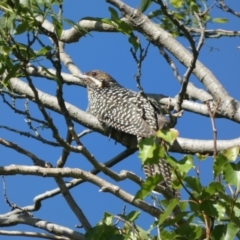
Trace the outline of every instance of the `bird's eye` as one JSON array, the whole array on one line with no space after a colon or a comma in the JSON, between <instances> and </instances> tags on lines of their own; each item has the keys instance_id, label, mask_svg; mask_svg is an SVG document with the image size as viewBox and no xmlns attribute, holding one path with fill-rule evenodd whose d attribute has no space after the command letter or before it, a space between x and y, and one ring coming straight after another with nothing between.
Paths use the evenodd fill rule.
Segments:
<instances>
[{"instance_id":1,"label":"bird's eye","mask_svg":"<svg viewBox=\"0 0 240 240\"><path fill-rule=\"evenodd\" d=\"M94 77L98 74L96 72L92 72L92 76Z\"/></svg>"}]
</instances>

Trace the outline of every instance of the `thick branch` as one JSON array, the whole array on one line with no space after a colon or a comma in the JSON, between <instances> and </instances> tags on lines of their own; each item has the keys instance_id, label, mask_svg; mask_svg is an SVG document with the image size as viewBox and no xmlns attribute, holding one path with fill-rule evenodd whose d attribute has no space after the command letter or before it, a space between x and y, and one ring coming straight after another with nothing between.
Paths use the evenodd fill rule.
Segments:
<instances>
[{"instance_id":1,"label":"thick branch","mask_svg":"<svg viewBox=\"0 0 240 240\"><path fill-rule=\"evenodd\" d=\"M214 141L212 140L197 140L182 138L177 138L177 139L174 143L170 148L170 151L180 153L196 154L196 153L213 155L214 149ZM237 139L227 140L218 140L217 143L218 148L217 151L219 152L228 148L235 146L239 146L240 144L240 138L235 138Z\"/></svg>"},{"instance_id":2,"label":"thick branch","mask_svg":"<svg viewBox=\"0 0 240 240\"><path fill-rule=\"evenodd\" d=\"M42 229L49 232L49 233L58 235L63 236L61 235L66 236L72 239L81 240L85 240L85 239L84 235L80 233L66 227L55 224L48 221L46 221L39 219L30 217L25 215L13 214L12 215L8 217L4 217L0 215L0 225L1 227L8 226L14 226L18 224L23 224Z\"/></svg>"},{"instance_id":3,"label":"thick branch","mask_svg":"<svg viewBox=\"0 0 240 240\"><path fill-rule=\"evenodd\" d=\"M0 175L14 175L18 174L25 175L30 175L46 177L67 177L80 178L100 187L100 192L107 192L111 193L126 202L139 208L153 216L157 217L161 214L160 210L139 199L134 199L134 196L121 189L121 188L106 181L90 173L79 169L75 169L65 168L64 169L58 168L53 168L49 169L37 167L21 166L12 165L10 166L0 167Z\"/></svg>"},{"instance_id":4,"label":"thick branch","mask_svg":"<svg viewBox=\"0 0 240 240\"><path fill-rule=\"evenodd\" d=\"M70 240L72 239L68 238L60 236L54 236L51 234L41 233L25 231L8 231L0 230L0 235L11 236L29 237L36 238L40 238L50 240Z\"/></svg>"},{"instance_id":5,"label":"thick branch","mask_svg":"<svg viewBox=\"0 0 240 240\"><path fill-rule=\"evenodd\" d=\"M63 179L59 177L56 177L55 180L59 187L63 196L71 209L77 217L80 222L85 230L86 231L90 229L91 227L91 226L88 220L82 210L78 205L70 193Z\"/></svg>"}]
</instances>

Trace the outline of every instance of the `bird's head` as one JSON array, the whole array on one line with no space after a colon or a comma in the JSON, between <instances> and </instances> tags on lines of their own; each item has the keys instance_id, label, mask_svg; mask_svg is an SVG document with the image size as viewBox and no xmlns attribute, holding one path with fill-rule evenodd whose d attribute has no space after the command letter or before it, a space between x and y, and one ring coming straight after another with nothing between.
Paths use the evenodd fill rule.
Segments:
<instances>
[{"instance_id":1,"label":"bird's head","mask_svg":"<svg viewBox=\"0 0 240 240\"><path fill-rule=\"evenodd\" d=\"M110 87L118 84L110 75L104 72L97 70L93 70L86 73L84 74L87 76L88 76L85 80L87 87L92 88L99 88Z\"/></svg>"}]
</instances>

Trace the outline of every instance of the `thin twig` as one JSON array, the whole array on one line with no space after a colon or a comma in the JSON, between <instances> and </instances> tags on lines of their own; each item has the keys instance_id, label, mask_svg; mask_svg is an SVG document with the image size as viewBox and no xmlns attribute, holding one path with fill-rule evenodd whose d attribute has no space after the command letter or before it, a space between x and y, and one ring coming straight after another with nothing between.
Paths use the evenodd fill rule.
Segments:
<instances>
[{"instance_id":1,"label":"thin twig","mask_svg":"<svg viewBox=\"0 0 240 240\"><path fill-rule=\"evenodd\" d=\"M213 158L215 159L217 155L217 131L215 123L215 114L216 114L218 109L220 105L221 100L218 100L218 101L212 112L211 107L209 102L206 102L206 103L208 110L211 121L213 132L213 139L214 143L213 152Z\"/></svg>"},{"instance_id":2,"label":"thin twig","mask_svg":"<svg viewBox=\"0 0 240 240\"><path fill-rule=\"evenodd\" d=\"M134 75L134 77L137 83L137 88L139 89L140 93L143 93L143 89L140 82L141 77L142 73L142 64L147 55L150 44L150 42L148 42L146 49L144 49L139 40L139 56L137 56L136 52L131 47L130 52L131 52L134 59L137 65L137 69L138 71L137 75Z\"/></svg>"},{"instance_id":3,"label":"thin twig","mask_svg":"<svg viewBox=\"0 0 240 240\"><path fill-rule=\"evenodd\" d=\"M177 103L174 109L177 113L178 112L181 110L181 106L183 102L184 98L184 96L187 90L187 86L189 81L190 76L193 71L195 67L196 62L198 58L199 53L204 41L204 29L205 29L202 25L201 21L198 15L196 13L195 15L198 20L199 26L201 30L201 34L197 47L195 47L195 42L194 44L194 48L191 44L192 50L192 58L190 66L187 69L187 70L183 76L183 79L181 88L178 94L177 101Z\"/></svg>"},{"instance_id":4,"label":"thin twig","mask_svg":"<svg viewBox=\"0 0 240 240\"><path fill-rule=\"evenodd\" d=\"M122 215L125 215L126 211L126 205L124 205L123 208ZM117 226L120 221L120 219L117 219L116 223L112 226L116 227L117 227Z\"/></svg>"},{"instance_id":5,"label":"thin twig","mask_svg":"<svg viewBox=\"0 0 240 240\"><path fill-rule=\"evenodd\" d=\"M172 59L167 53L162 45L159 45L158 48L161 54L165 59L171 68L172 68L174 76L181 84L183 80L181 76L178 71L177 67Z\"/></svg>"},{"instance_id":6,"label":"thin twig","mask_svg":"<svg viewBox=\"0 0 240 240\"><path fill-rule=\"evenodd\" d=\"M48 168L52 166L51 163L47 162L43 160L42 160L32 153L31 152L24 149L20 147L16 144L14 143L1 138L0 139L0 144L1 144L18 152L28 157L33 161L34 165L43 167Z\"/></svg>"},{"instance_id":7,"label":"thin twig","mask_svg":"<svg viewBox=\"0 0 240 240\"><path fill-rule=\"evenodd\" d=\"M24 209L11 202L10 201L7 195L6 182L4 176L2 176L3 185L4 195L5 200L9 207L11 207L11 211L15 209L17 209L21 211L22 212L23 212L29 216L32 216L32 214L31 214Z\"/></svg>"},{"instance_id":8,"label":"thin twig","mask_svg":"<svg viewBox=\"0 0 240 240\"><path fill-rule=\"evenodd\" d=\"M196 202L195 203L199 204L199 202L194 196L187 188L182 181L179 175L178 174L177 170L174 170L174 172L178 180L181 185L191 198L192 199Z\"/></svg>"},{"instance_id":9,"label":"thin twig","mask_svg":"<svg viewBox=\"0 0 240 240\"><path fill-rule=\"evenodd\" d=\"M93 132L94 131L90 129L86 129L84 130L76 136L79 138L81 138L86 135Z\"/></svg>"},{"instance_id":10,"label":"thin twig","mask_svg":"<svg viewBox=\"0 0 240 240\"><path fill-rule=\"evenodd\" d=\"M47 140L41 137L41 135L36 136L28 132L20 131L21 130L11 128L7 126L0 126L0 128L5 129L7 130L18 134L29 138L32 138L45 144L46 144L56 147L60 147L60 145L58 143Z\"/></svg>"},{"instance_id":11,"label":"thin twig","mask_svg":"<svg viewBox=\"0 0 240 240\"><path fill-rule=\"evenodd\" d=\"M220 7L223 11L228 12L240 18L240 12L237 12L233 10L225 4L224 0L218 0L219 5L219 9Z\"/></svg>"},{"instance_id":12,"label":"thin twig","mask_svg":"<svg viewBox=\"0 0 240 240\"><path fill-rule=\"evenodd\" d=\"M30 115L30 114L25 111L22 111L18 109L14 106L12 105L8 102L3 94L0 94L0 95L3 99L3 102L15 112L13 113L16 113L22 115L27 116L27 119L31 119L30 120L38 123L42 125L42 129L44 126L44 128L48 128L48 126L46 122L38 119L31 116ZM4 92L3 90L3 93L7 93L8 94L14 99L18 98L21 99L25 99L26 101L26 96L16 96L16 95L11 93L11 94L8 92Z\"/></svg>"}]
</instances>

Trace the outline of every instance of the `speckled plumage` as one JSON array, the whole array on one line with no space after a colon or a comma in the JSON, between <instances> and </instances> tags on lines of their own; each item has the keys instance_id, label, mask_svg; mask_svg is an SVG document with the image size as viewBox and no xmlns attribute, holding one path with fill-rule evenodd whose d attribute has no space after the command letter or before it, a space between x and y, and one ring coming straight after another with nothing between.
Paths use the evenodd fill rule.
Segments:
<instances>
[{"instance_id":1,"label":"speckled plumage","mask_svg":"<svg viewBox=\"0 0 240 240\"><path fill-rule=\"evenodd\" d=\"M162 128L165 124L167 120L161 113L161 111L158 106L140 94L122 87L122 86L115 81L111 76L98 70L94 70L84 74L90 77L85 80L88 90L88 100L89 98L88 112L97 117L99 121L110 127L114 128L123 132L131 134L136 136L140 139L146 137L153 136L157 130ZM169 165L163 160L159 160L159 164L153 165L145 165L144 170L146 177L159 173L163 175L165 182L160 184L172 190L171 183L171 175Z\"/></svg>"}]
</instances>

